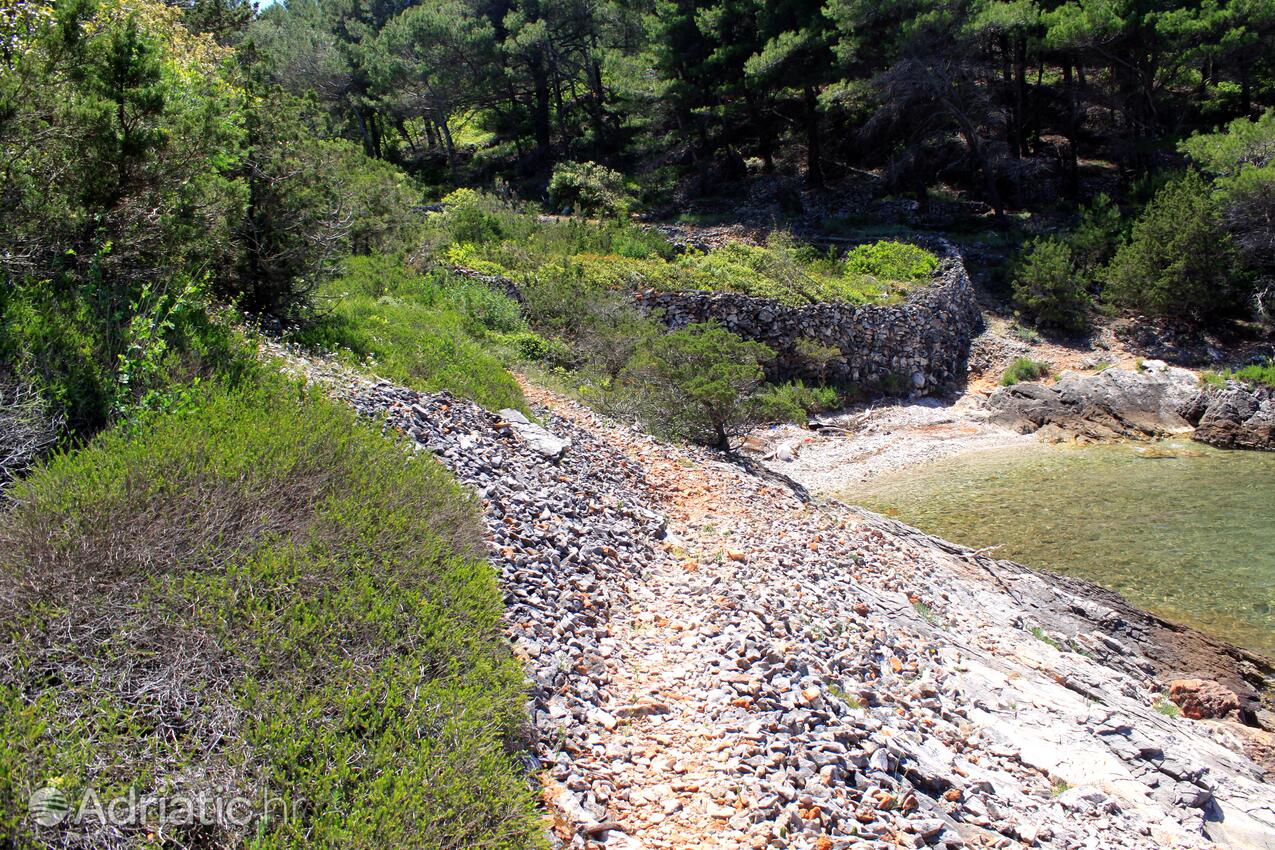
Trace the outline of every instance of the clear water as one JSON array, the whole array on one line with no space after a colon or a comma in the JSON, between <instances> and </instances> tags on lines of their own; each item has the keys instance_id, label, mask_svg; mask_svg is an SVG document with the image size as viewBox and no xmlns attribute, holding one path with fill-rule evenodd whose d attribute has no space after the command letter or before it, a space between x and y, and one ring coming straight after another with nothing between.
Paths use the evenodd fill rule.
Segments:
<instances>
[{"instance_id":1,"label":"clear water","mask_svg":"<svg viewBox=\"0 0 1275 850\"><path fill-rule=\"evenodd\" d=\"M1166 442L1150 446L1128 444L1081 448L1039 446L969 454L880 478L841 495L843 499L892 516L938 536L974 547L999 545L993 556L1084 578L1116 590L1136 605L1275 657L1275 453L1220 451L1188 442Z\"/></svg>"}]
</instances>

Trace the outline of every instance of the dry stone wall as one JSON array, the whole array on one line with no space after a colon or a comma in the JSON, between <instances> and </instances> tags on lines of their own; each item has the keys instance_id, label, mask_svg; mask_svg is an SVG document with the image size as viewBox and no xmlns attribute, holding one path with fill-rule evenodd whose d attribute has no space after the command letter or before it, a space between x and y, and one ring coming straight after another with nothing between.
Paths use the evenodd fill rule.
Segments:
<instances>
[{"instance_id":1,"label":"dry stone wall","mask_svg":"<svg viewBox=\"0 0 1275 850\"><path fill-rule=\"evenodd\" d=\"M971 340L978 333L981 319L973 287L958 254L949 248L932 285L913 294L904 304L880 306L859 306L835 303L790 306L772 300L734 293L693 291L677 292L645 291L638 293L639 302L646 311L661 311L664 322L672 328L714 320L740 336L764 343L778 354L768 368L768 378L782 381L799 379L892 394L929 394L963 382ZM797 344L804 339L837 349L842 353L823 366L801 355Z\"/></svg>"}]
</instances>

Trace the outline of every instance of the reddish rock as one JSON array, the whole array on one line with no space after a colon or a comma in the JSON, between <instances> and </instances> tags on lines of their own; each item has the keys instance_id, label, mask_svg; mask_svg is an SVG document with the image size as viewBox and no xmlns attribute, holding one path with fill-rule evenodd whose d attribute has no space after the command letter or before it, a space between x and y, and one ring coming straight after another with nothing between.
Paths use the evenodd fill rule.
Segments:
<instances>
[{"instance_id":1,"label":"reddish rock","mask_svg":"<svg viewBox=\"0 0 1275 850\"><path fill-rule=\"evenodd\" d=\"M1238 696L1234 691L1215 681L1200 679L1173 680L1169 685L1169 699L1180 707L1186 717L1194 719L1216 718L1225 716L1239 707Z\"/></svg>"}]
</instances>

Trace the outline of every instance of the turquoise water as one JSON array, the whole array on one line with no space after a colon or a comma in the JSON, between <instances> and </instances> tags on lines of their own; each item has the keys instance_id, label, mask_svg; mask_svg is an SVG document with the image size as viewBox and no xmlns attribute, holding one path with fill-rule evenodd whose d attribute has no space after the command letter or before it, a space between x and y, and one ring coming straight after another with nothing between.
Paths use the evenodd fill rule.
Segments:
<instances>
[{"instance_id":1,"label":"turquoise water","mask_svg":"<svg viewBox=\"0 0 1275 850\"><path fill-rule=\"evenodd\" d=\"M843 499L897 518L933 534L973 547L1000 545L991 555L1058 572L1079 576L1118 591L1136 605L1275 657L1275 453L1227 452L1183 441L1144 445L1127 444L1081 448L1041 446L970 454L886 476L841 495Z\"/></svg>"}]
</instances>

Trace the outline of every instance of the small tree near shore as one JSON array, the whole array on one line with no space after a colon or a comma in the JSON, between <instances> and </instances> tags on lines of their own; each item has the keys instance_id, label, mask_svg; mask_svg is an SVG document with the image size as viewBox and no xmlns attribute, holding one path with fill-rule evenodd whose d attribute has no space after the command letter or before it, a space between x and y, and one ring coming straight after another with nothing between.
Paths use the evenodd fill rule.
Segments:
<instances>
[{"instance_id":1,"label":"small tree near shore","mask_svg":"<svg viewBox=\"0 0 1275 850\"><path fill-rule=\"evenodd\" d=\"M766 382L762 365L774 357L774 351L764 344L746 340L715 323L690 325L655 338L635 356L629 370L631 379L643 392L647 421L658 431L730 451L731 439L742 435L765 417L760 396Z\"/></svg>"}]
</instances>

